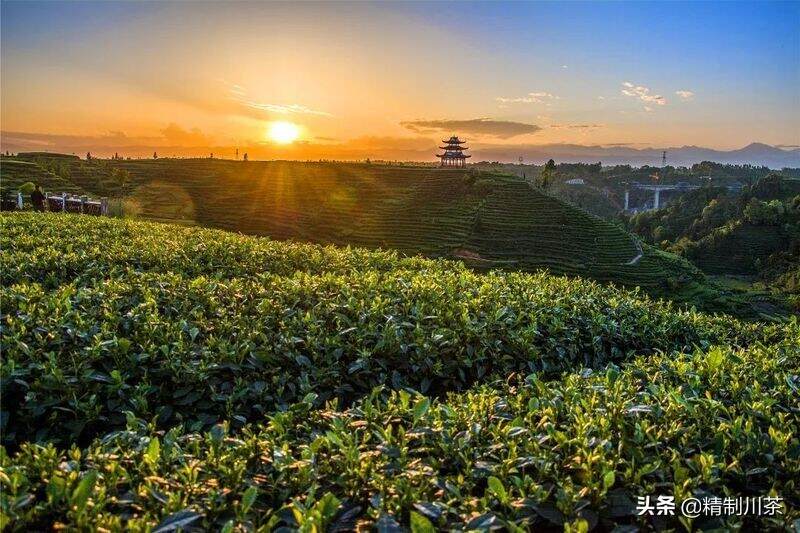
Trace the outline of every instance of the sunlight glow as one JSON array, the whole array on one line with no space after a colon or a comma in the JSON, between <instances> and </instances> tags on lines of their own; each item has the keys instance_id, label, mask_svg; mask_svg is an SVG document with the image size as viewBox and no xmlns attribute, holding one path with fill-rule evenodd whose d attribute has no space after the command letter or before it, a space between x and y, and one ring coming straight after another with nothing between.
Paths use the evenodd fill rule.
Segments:
<instances>
[{"instance_id":1,"label":"sunlight glow","mask_svg":"<svg viewBox=\"0 0 800 533\"><path fill-rule=\"evenodd\" d=\"M296 140L300 134L300 128L295 124L290 122L280 121L271 123L268 133L269 138L273 141L280 144L289 144Z\"/></svg>"}]
</instances>

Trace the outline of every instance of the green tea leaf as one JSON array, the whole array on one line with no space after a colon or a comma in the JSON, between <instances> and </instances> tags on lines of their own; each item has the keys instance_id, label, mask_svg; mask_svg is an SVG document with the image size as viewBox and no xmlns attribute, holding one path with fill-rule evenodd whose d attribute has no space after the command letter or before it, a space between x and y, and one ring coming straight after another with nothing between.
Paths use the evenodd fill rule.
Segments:
<instances>
[{"instance_id":1,"label":"green tea leaf","mask_svg":"<svg viewBox=\"0 0 800 533\"><path fill-rule=\"evenodd\" d=\"M242 513L247 514L252 506L256 500L258 495L258 490L255 486L251 486L243 494L241 503Z\"/></svg>"},{"instance_id":2,"label":"green tea leaf","mask_svg":"<svg viewBox=\"0 0 800 533\"><path fill-rule=\"evenodd\" d=\"M70 503L76 508L79 515L81 515L86 506L88 499L91 494L98 476L97 471L91 470L84 474L78 485L74 490L71 496Z\"/></svg>"},{"instance_id":3,"label":"green tea leaf","mask_svg":"<svg viewBox=\"0 0 800 533\"><path fill-rule=\"evenodd\" d=\"M505 488L501 480L491 475L488 479L488 487L491 492L503 503L507 498L507 493Z\"/></svg>"},{"instance_id":4,"label":"green tea leaf","mask_svg":"<svg viewBox=\"0 0 800 533\"><path fill-rule=\"evenodd\" d=\"M410 525L412 533L433 533L435 530L431 522L427 518L420 514L414 511L410 511Z\"/></svg>"},{"instance_id":5,"label":"green tea leaf","mask_svg":"<svg viewBox=\"0 0 800 533\"><path fill-rule=\"evenodd\" d=\"M152 437L148 445L145 453L145 457L148 462L153 465L157 463L160 457L160 442L158 437Z\"/></svg>"},{"instance_id":6,"label":"green tea leaf","mask_svg":"<svg viewBox=\"0 0 800 533\"><path fill-rule=\"evenodd\" d=\"M421 397L415 404L413 408L413 417L415 422L419 421L427 412L430 406L430 399L426 397Z\"/></svg>"},{"instance_id":7,"label":"green tea leaf","mask_svg":"<svg viewBox=\"0 0 800 533\"><path fill-rule=\"evenodd\" d=\"M172 514L162 520L153 531L153 533L167 533L183 529L192 524L203 517L203 515L194 511L189 509L186 509Z\"/></svg>"}]
</instances>

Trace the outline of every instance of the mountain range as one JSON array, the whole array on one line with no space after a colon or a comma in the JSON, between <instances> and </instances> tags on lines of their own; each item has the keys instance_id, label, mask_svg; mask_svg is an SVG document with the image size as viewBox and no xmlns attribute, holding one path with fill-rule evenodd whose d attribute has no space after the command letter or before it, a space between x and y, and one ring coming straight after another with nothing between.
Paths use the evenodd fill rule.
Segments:
<instances>
[{"instance_id":1,"label":"mountain range","mask_svg":"<svg viewBox=\"0 0 800 533\"><path fill-rule=\"evenodd\" d=\"M552 158L557 162L574 162L595 163L599 161L605 165L628 164L635 166L661 166L663 152L666 151L667 165L678 166L687 166L704 161L732 164L748 164L778 169L786 167L800 168L800 148L786 149L761 143L754 142L742 148L728 151L695 146L655 148L637 148L627 145L600 145L590 146L570 144L528 145L474 145L472 161L488 161L517 162L521 156L525 163L541 164Z\"/></svg>"}]
</instances>

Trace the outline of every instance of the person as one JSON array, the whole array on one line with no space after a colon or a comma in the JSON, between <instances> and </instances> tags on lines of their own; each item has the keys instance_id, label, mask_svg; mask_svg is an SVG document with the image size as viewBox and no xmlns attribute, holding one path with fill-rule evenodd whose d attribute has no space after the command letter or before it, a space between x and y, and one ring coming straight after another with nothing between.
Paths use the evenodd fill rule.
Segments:
<instances>
[{"instance_id":1,"label":"person","mask_svg":"<svg viewBox=\"0 0 800 533\"><path fill-rule=\"evenodd\" d=\"M35 211L44 211L45 194L44 196L41 186L37 185L34 189L31 194L31 200L33 207Z\"/></svg>"}]
</instances>

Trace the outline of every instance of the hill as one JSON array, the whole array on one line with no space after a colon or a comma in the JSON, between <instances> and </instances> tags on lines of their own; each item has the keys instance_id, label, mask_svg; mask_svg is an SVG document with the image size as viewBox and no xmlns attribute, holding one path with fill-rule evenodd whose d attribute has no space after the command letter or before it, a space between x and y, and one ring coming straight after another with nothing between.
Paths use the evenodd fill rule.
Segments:
<instances>
[{"instance_id":1,"label":"hill","mask_svg":"<svg viewBox=\"0 0 800 533\"><path fill-rule=\"evenodd\" d=\"M66 172L74 185L100 196L124 195L137 214L152 219L207 226L284 239L330 244L395 249L405 254L459 259L478 269L501 268L532 272L546 267L552 273L578 276L635 287L640 286L652 294L718 311L750 313L749 305L708 284L701 273L687 262L641 244L624 230L530 187L518 177L492 173L419 167L336 163L268 162L241 162L205 159L183 160L160 159L156 160L72 160Z\"/></svg>"},{"instance_id":2,"label":"hill","mask_svg":"<svg viewBox=\"0 0 800 533\"><path fill-rule=\"evenodd\" d=\"M67 178L58 174L51 164L49 159L37 161L3 157L0 161L0 193L5 193L16 190L25 183L33 182L42 186L45 191L52 192L66 192L76 194L80 194L84 192L82 188L78 186Z\"/></svg>"},{"instance_id":3,"label":"hill","mask_svg":"<svg viewBox=\"0 0 800 533\"><path fill-rule=\"evenodd\" d=\"M64 214L0 213L0 270L3 307L1 392L3 398L0 497L3 524L13 530L86 529L131 530L287 528L312 530L410 527L413 531L556 528L681 527L676 517L636 516L635 498L658 491L681 498L706 494L755 497L774 489L785 501L786 513L773 516L728 516L690 522L699 527L762 529L787 527L797 518L800 417L794 408L800 371L798 321L768 325L681 310L638 293L579 279L509 272L475 273L458 262L402 257L393 252L281 242L200 228Z\"/></svg>"},{"instance_id":4,"label":"hill","mask_svg":"<svg viewBox=\"0 0 800 533\"><path fill-rule=\"evenodd\" d=\"M635 214L627 220L628 227L648 241L685 257L708 274L746 276L754 276L760 286L799 295L800 279L797 275L797 265L800 260L800 180L773 174L762 178L751 186L746 186L740 195L732 195L723 188L707 187L684 194L675 202L663 209Z\"/></svg>"}]
</instances>

